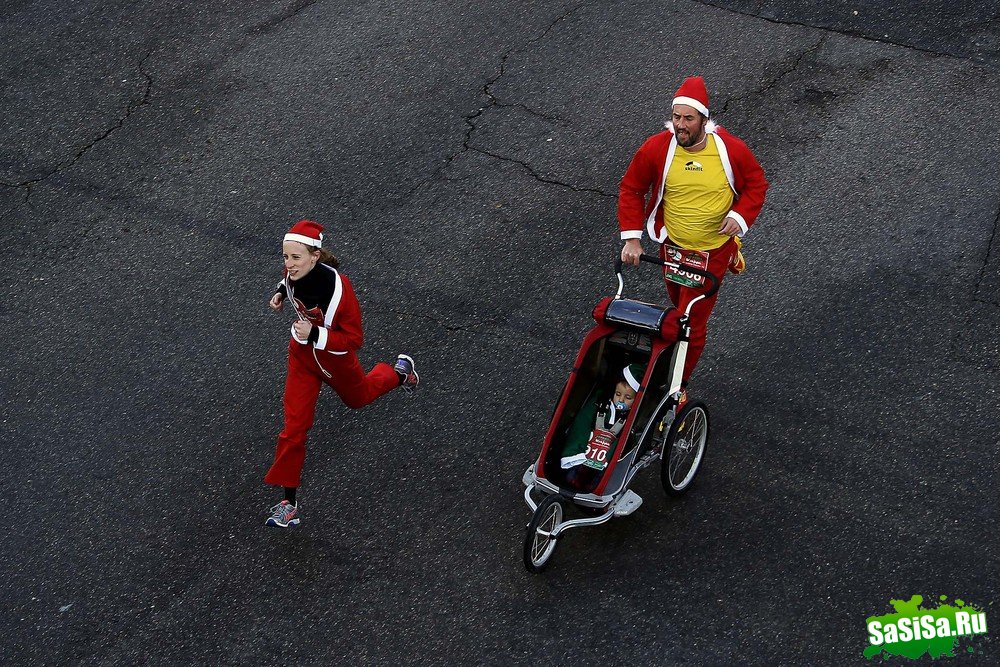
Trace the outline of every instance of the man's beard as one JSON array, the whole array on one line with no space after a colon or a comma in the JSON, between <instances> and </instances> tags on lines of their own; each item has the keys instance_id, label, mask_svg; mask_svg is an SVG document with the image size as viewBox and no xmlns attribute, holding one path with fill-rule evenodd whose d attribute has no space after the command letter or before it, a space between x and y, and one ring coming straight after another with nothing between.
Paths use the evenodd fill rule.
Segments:
<instances>
[{"instance_id":1,"label":"man's beard","mask_svg":"<svg viewBox=\"0 0 1000 667\"><path fill-rule=\"evenodd\" d=\"M687 132L687 139L682 139L680 134L678 134L677 139L679 145L685 148L688 148L701 142L704 137L699 132L699 136L696 138L694 134Z\"/></svg>"}]
</instances>

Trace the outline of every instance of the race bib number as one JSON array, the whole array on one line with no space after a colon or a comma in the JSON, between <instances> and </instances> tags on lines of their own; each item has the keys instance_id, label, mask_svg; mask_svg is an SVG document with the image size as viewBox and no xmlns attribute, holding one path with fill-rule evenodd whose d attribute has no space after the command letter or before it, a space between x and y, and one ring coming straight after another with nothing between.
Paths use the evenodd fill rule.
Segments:
<instances>
[{"instance_id":1,"label":"race bib number","mask_svg":"<svg viewBox=\"0 0 1000 667\"><path fill-rule=\"evenodd\" d=\"M686 271L682 268L687 266L707 271L709 254L703 251L684 249L664 243L665 259L681 265L680 269L667 266L664 270L664 279L688 287L702 287L705 281L704 277Z\"/></svg>"},{"instance_id":2,"label":"race bib number","mask_svg":"<svg viewBox=\"0 0 1000 667\"><path fill-rule=\"evenodd\" d=\"M600 429L595 429L592 434L585 453L586 458L584 465L597 470L603 470L607 465L616 437L612 432Z\"/></svg>"}]
</instances>

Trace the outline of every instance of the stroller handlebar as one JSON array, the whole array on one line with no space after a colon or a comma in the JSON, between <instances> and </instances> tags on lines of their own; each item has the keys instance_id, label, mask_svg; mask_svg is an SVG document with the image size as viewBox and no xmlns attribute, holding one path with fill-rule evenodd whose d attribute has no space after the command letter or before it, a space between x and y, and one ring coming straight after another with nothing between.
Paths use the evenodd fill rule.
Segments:
<instances>
[{"instance_id":1,"label":"stroller handlebar","mask_svg":"<svg viewBox=\"0 0 1000 667\"><path fill-rule=\"evenodd\" d=\"M714 295L719 287L719 281L713 274L704 270L668 261L655 256L645 254L641 254L639 258L641 262L645 262L664 267L669 267L702 277L707 280L711 285L709 289L704 295L699 295L704 298L708 298ZM617 255L614 263L615 271L619 281L619 288L617 296L620 297L623 287L622 271L623 263L620 254Z\"/></svg>"}]
</instances>

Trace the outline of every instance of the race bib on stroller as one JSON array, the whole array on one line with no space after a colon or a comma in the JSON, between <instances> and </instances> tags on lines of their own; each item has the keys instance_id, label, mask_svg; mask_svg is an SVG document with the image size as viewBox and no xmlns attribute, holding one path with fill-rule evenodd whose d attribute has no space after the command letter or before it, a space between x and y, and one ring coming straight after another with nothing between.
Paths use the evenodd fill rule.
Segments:
<instances>
[{"instance_id":1,"label":"race bib on stroller","mask_svg":"<svg viewBox=\"0 0 1000 667\"><path fill-rule=\"evenodd\" d=\"M583 464L596 470L602 470L607 466L610 455L616 439L615 434L610 431L599 429L595 429L592 433L585 453L586 459Z\"/></svg>"},{"instance_id":2,"label":"race bib on stroller","mask_svg":"<svg viewBox=\"0 0 1000 667\"><path fill-rule=\"evenodd\" d=\"M675 268L668 266L664 268L664 279L688 287L702 287L705 281L704 277L684 271L683 267L687 266L706 271L708 266L709 254L703 251L684 249L668 244L663 244L665 260L680 264L681 268Z\"/></svg>"}]
</instances>

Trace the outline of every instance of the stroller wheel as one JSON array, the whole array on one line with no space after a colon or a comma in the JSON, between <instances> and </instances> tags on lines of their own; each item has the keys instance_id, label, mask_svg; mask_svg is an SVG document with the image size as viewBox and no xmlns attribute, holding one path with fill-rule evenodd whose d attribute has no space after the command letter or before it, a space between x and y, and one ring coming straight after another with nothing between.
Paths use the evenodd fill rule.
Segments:
<instances>
[{"instance_id":1,"label":"stroller wheel","mask_svg":"<svg viewBox=\"0 0 1000 667\"><path fill-rule=\"evenodd\" d=\"M682 409L670 426L664 441L661 463L661 481L665 492L670 495L679 496L686 492L694 480L698 472L706 450L709 431L709 418L707 408L703 401L690 401Z\"/></svg>"},{"instance_id":2,"label":"stroller wheel","mask_svg":"<svg viewBox=\"0 0 1000 667\"><path fill-rule=\"evenodd\" d=\"M527 527L524 545L523 555L525 567L529 572L538 573L545 569L557 545L557 539L550 536L551 531L562 522L564 511L561 497L557 494L552 494L544 498L537 507Z\"/></svg>"}]
</instances>

